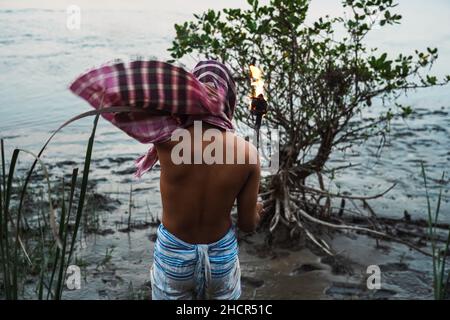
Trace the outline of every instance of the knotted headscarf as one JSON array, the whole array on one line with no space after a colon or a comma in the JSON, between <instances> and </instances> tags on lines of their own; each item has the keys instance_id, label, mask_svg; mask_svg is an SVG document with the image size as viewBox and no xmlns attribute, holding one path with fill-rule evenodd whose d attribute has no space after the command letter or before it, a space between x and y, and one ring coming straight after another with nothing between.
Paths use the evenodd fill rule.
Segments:
<instances>
[{"instance_id":1,"label":"knotted headscarf","mask_svg":"<svg viewBox=\"0 0 450 320\"><path fill-rule=\"evenodd\" d=\"M147 112L139 112L103 113L101 116L141 143L159 143L169 140L175 129L188 127L196 120L201 120L226 130L234 131L234 126L231 122L236 104L236 90L235 83L229 70L224 64L214 60L200 61L190 73L181 68L161 61L139 61L112 63L93 69L77 78L70 86L71 91L85 100L96 109L107 107L123 106L143 109ZM155 147L152 145L146 154L138 158L135 162L137 169L136 174L137 178L151 169L158 159Z\"/></svg>"}]
</instances>

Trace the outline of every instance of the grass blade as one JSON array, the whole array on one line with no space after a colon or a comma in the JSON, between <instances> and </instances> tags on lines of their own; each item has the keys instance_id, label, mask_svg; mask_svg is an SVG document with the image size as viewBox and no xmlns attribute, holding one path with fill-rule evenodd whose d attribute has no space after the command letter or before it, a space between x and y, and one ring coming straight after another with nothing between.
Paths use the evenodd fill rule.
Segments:
<instances>
[{"instance_id":1,"label":"grass blade","mask_svg":"<svg viewBox=\"0 0 450 320\"><path fill-rule=\"evenodd\" d=\"M10 197L11 199L12 183L16 164L19 152L19 149L14 149L10 164L9 172L7 182L5 200L5 216L4 223L7 229L8 220L11 220L9 209ZM18 256L14 255L14 259L12 262L13 267L12 280L12 285L10 289L11 290L10 294L10 298L17 300L18 294L18 281L17 257ZM11 261L9 251L8 231L6 228L5 237L5 247L7 248L6 253L7 265ZM18 234L19 230L18 231L19 226L17 224L16 229L16 235Z\"/></svg>"},{"instance_id":2,"label":"grass blade","mask_svg":"<svg viewBox=\"0 0 450 320\"><path fill-rule=\"evenodd\" d=\"M78 168L75 168L72 173L71 189L70 193L69 202L69 206L67 218L67 222L65 226L64 233L63 246L59 273L57 285L57 290L56 294L60 300L61 299L63 286L62 285L64 278L65 280L66 268L66 263L65 259L68 237L68 225L70 221L75 190L78 173Z\"/></svg>"},{"instance_id":3,"label":"grass blade","mask_svg":"<svg viewBox=\"0 0 450 320\"><path fill-rule=\"evenodd\" d=\"M44 232L41 225L40 221L40 217L41 216L37 215L38 221L38 227L40 231L41 241L41 255L42 255L41 259L41 264L40 277L38 291L38 299L41 300L43 299L44 279L45 269L47 260L45 256L45 239Z\"/></svg>"},{"instance_id":4,"label":"grass blade","mask_svg":"<svg viewBox=\"0 0 450 320\"><path fill-rule=\"evenodd\" d=\"M3 190L6 190L6 171L5 158L4 145L4 141L2 138L0 142L1 144L1 152L2 170L2 175L3 179L2 180L3 186ZM4 195L5 197L7 196L5 195ZM6 198L5 199L6 201Z\"/></svg>"},{"instance_id":5,"label":"grass blade","mask_svg":"<svg viewBox=\"0 0 450 320\"><path fill-rule=\"evenodd\" d=\"M60 221L60 226L59 233L64 239L64 234L66 227L66 210L64 186L64 181L63 179L62 204L62 211ZM61 279L59 276L57 283L57 285L55 291L55 300L60 300L60 294L59 296L60 291ZM61 275L61 270L63 269L64 265L65 252L64 249L64 245L63 243L63 247L61 250L61 255L60 270L59 275ZM57 263L58 259L58 257L55 258L55 263ZM58 246L57 250L58 254L60 250Z\"/></svg>"},{"instance_id":6,"label":"grass blade","mask_svg":"<svg viewBox=\"0 0 450 320\"><path fill-rule=\"evenodd\" d=\"M427 205L429 237L430 239L432 250L433 277L433 282L434 292L435 298L437 298L438 276L437 263L439 258L436 255L436 246L435 242L434 229L433 216L431 211L431 207L430 198L428 191L427 180L425 167L423 162L421 162L422 175L423 177L426 196Z\"/></svg>"},{"instance_id":7,"label":"grass blade","mask_svg":"<svg viewBox=\"0 0 450 320\"><path fill-rule=\"evenodd\" d=\"M9 248L6 244L6 237L8 236L6 212L6 207L4 207L4 202L6 199L6 174L5 167L4 146L4 142L1 138L1 150L0 148L2 169L1 174L2 180L0 186L0 256L2 264L3 280L5 295L7 299L10 299L9 292L9 276L10 278L9 269L7 263L7 255L6 250L9 250Z\"/></svg>"},{"instance_id":8,"label":"grass blade","mask_svg":"<svg viewBox=\"0 0 450 320\"><path fill-rule=\"evenodd\" d=\"M60 249L57 245L56 249L55 256L53 264L52 271L49 283L49 289L47 293L47 300L48 300L50 296L54 278L57 268L59 260L60 250ZM65 194L64 181L64 177L62 180L62 211L60 219L60 223L59 234L62 238L63 236L63 230L65 223Z\"/></svg>"},{"instance_id":9,"label":"grass blade","mask_svg":"<svg viewBox=\"0 0 450 320\"><path fill-rule=\"evenodd\" d=\"M97 124L98 124L99 114L97 114L95 118L91 135L88 144L86 152L82 180L77 210L75 225L70 248L69 252L68 263L69 265L74 251L74 249L77 235L80 224L81 218L82 215L87 188L91 159Z\"/></svg>"}]
</instances>

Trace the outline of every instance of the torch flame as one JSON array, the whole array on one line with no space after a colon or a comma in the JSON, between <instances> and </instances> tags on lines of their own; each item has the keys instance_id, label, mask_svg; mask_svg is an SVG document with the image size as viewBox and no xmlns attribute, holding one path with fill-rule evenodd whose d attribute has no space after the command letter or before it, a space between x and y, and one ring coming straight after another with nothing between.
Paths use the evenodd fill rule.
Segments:
<instances>
[{"instance_id":1,"label":"torch flame","mask_svg":"<svg viewBox=\"0 0 450 320\"><path fill-rule=\"evenodd\" d=\"M250 65L250 75L251 79L252 93L251 97L253 98L257 97L262 94L265 99L264 92L264 82L262 74L262 72L259 68L254 66L255 65Z\"/></svg>"}]
</instances>

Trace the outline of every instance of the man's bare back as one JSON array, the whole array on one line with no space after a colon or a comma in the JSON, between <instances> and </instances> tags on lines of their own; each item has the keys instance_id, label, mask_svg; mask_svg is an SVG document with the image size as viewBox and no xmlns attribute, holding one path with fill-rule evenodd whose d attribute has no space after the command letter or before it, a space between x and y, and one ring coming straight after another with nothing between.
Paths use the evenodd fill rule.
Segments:
<instances>
[{"instance_id":1,"label":"man's bare back","mask_svg":"<svg viewBox=\"0 0 450 320\"><path fill-rule=\"evenodd\" d=\"M196 244L205 244L215 242L225 235L231 226L231 220L230 213L235 200L237 199L238 219L238 228L247 232L254 230L259 221L259 213L262 209L261 205L257 205L257 197L260 179L260 168L259 161L252 163L251 158L258 159L256 147L233 133L221 130L220 141L223 145L223 164L207 164L203 161L199 164L194 164L194 147L191 150L191 164L174 164L171 157L172 150L178 142L170 141L156 145L161 168L160 186L162 199L163 211L162 222L167 230L185 242ZM226 164L226 149L233 143L234 153L234 159L233 164ZM238 164L237 159L238 152L241 152L245 150L245 164ZM202 148L197 152L202 152L212 141L203 141L198 145ZM191 134L191 145L194 145L194 129L192 125L188 130ZM203 122L202 126L204 131L215 127Z\"/></svg>"}]
</instances>

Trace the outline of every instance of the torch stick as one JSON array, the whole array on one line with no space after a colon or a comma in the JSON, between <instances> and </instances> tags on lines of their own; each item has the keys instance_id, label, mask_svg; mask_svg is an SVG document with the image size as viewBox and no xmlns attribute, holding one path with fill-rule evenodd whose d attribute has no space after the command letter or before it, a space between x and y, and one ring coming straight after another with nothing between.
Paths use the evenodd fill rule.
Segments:
<instances>
[{"instance_id":1,"label":"torch stick","mask_svg":"<svg viewBox=\"0 0 450 320\"><path fill-rule=\"evenodd\" d=\"M257 142L257 149L259 149L260 131L263 116L267 111L267 103L262 94L258 95L260 96L254 97L252 98L251 109L252 114L255 116L255 127Z\"/></svg>"},{"instance_id":2,"label":"torch stick","mask_svg":"<svg viewBox=\"0 0 450 320\"><path fill-rule=\"evenodd\" d=\"M250 65L250 75L252 91L251 92L251 99L250 110L251 114L255 116L255 127L257 142L257 149L259 149L260 131L263 116L267 113L268 107L267 101L265 100L264 93L264 82L261 70L254 66L255 65Z\"/></svg>"}]
</instances>

